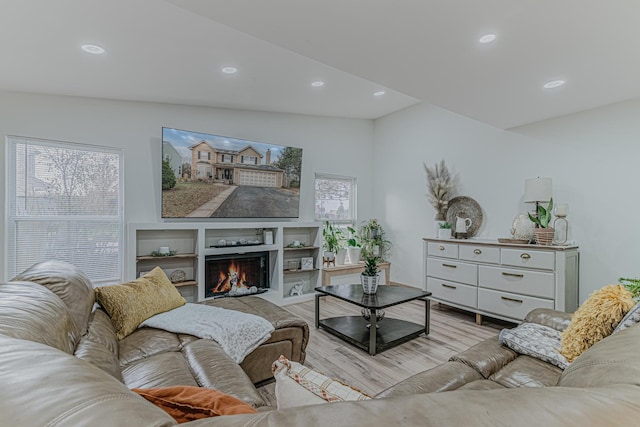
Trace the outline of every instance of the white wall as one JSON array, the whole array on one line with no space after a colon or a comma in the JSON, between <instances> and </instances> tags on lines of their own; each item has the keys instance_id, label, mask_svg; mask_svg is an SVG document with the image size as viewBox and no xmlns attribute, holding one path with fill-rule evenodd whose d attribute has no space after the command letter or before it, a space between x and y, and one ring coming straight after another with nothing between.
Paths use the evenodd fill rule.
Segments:
<instances>
[{"instance_id":1,"label":"white wall","mask_svg":"<svg viewBox=\"0 0 640 427\"><path fill-rule=\"evenodd\" d=\"M125 222L161 222L160 188L161 128L165 126L303 148L303 157L300 220L312 221L314 214L314 195L313 180L315 172L355 176L358 183L358 214L369 217L372 209L371 195L373 120L345 119L162 104L101 100L97 99L4 92L0 91L0 163L3 169L1 176L4 182L5 152L5 136L14 135L123 148L125 153ZM5 224L5 183L0 188L2 224ZM4 260L5 240L4 227L0 227L0 260ZM0 278L6 275L1 271Z\"/></svg>"},{"instance_id":2,"label":"white wall","mask_svg":"<svg viewBox=\"0 0 640 427\"><path fill-rule=\"evenodd\" d=\"M555 202L569 204L570 238L580 246L580 301L584 300L594 290L616 281L620 275L639 276L640 233L635 225L640 211L640 198L636 187L640 181L640 143L640 102L636 101L606 107L508 131L497 129L427 104L422 104L376 120L374 133L375 195L379 200L374 214L383 222L394 245L391 274L392 281L418 286L422 285L422 237L434 235L433 219L435 212L426 199L426 180L422 162L432 165L443 158L459 179L458 194L473 197L483 208L484 221L478 236L487 238L508 237L513 218L531 206L522 203L525 179L540 176L552 176Z\"/></svg>"}]
</instances>

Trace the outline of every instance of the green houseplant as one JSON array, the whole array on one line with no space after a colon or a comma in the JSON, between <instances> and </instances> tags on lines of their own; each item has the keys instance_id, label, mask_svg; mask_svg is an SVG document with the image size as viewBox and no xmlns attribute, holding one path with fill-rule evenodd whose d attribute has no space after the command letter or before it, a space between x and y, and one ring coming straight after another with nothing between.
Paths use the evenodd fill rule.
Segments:
<instances>
[{"instance_id":1,"label":"green houseplant","mask_svg":"<svg viewBox=\"0 0 640 427\"><path fill-rule=\"evenodd\" d=\"M325 221L324 227L322 232L323 238L323 246L324 252L323 256L324 260L329 261L334 261L336 252L340 249L341 243L342 231L339 227L334 227L329 221Z\"/></svg>"},{"instance_id":2,"label":"green houseplant","mask_svg":"<svg viewBox=\"0 0 640 427\"><path fill-rule=\"evenodd\" d=\"M356 264L359 262L361 254L361 246L358 235L356 231L353 227L347 227L348 233L349 231L349 236L347 240L347 251L349 259L349 264Z\"/></svg>"},{"instance_id":3,"label":"green houseplant","mask_svg":"<svg viewBox=\"0 0 640 427\"><path fill-rule=\"evenodd\" d=\"M363 288L363 292L366 294L376 294L379 281L379 273L380 271L378 266L379 258L376 256L369 255L365 257L364 270L361 274L361 281Z\"/></svg>"},{"instance_id":4,"label":"green houseplant","mask_svg":"<svg viewBox=\"0 0 640 427\"><path fill-rule=\"evenodd\" d=\"M391 246L391 242L387 240L385 231L381 224L375 219L371 219L362 223L358 232L358 236L361 243L363 257L373 256L377 256L380 261L384 261L389 254Z\"/></svg>"},{"instance_id":5,"label":"green houseplant","mask_svg":"<svg viewBox=\"0 0 640 427\"><path fill-rule=\"evenodd\" d=\"M452 236L452 225L447 222L443 222L439 224L438 237L438 238L443 239L450 239Z\"/></svg>"},{"instance_id":6,"label":"green houseplant","mask_svg":"<svg viewBox=\"0 0 640 427\"><path fill-rule=\"evenodd\" d=\"M555 231L553 227L550 227L553 207L553 198L550 198L547 208L541 205L537 205L537 211L535 216L528 212L529 219L536 224L535 232L536 243L543 245L550 245L553 240Z\"/></svg>"}]
</instances>

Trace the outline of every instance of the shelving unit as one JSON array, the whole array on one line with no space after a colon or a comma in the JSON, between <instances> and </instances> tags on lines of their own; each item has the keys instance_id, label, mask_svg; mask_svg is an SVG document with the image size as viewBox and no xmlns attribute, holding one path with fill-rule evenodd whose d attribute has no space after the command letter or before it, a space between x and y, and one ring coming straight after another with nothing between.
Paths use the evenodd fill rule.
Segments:
<instances>
[{"instance_id":1,"label":"shelving unit","mask_svg":"<svg viewBox=\"0 0 640 427\"><path fill-rule=\"evenodd\" d=\"M185 272L185 280L174 284L183 296L190 302L203 300L205 293L205 256L213 255L244 254L258 252L269 252L269 272L270 290L259 296L281 305L312 299L315 287L320 286L321 280L321 230L322 224L313 222L308 223L296 222L277 223L273 222L249 223L207 223L132 223L128 225L128 236L127 279L132 280L159 265L168 276L174 271L179 269ZM174 255L157 257L149 255L161 247L167 247L178 252ZM303 258L311 258L313 268L301 270L299 262ZM288 262L292 260L298 260L297 271L288 270ZM272 244L264 244L264 231L271 232ZM291 295L293 288L297 285L302 287L302 295ZM305 247L286 247L295 242L300 242Z\"/></svg>"}]
</instances>

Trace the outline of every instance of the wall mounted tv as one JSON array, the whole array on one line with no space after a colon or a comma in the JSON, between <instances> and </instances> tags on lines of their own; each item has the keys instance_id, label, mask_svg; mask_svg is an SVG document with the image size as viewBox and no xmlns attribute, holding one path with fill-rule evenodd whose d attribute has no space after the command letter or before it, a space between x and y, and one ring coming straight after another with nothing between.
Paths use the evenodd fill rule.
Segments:
<instances>
[{"instance_id":1,"label":"wall mounted tv","mask_svg":"<svg viewBox=\"0 0 640 427\"><path fill-rule=\"evenodd\" d=\"M299 214L299 200L302 157L302 149L164 127L162 133L162 218L297 218Z\"/></svg>"}]
</instances>

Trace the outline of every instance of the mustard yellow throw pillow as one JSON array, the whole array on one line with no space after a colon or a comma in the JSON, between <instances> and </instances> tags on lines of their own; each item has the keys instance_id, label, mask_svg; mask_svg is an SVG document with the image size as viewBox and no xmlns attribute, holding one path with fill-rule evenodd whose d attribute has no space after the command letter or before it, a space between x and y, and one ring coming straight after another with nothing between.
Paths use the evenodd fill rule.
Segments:
<instances>
[{"instance_id":1,"label":"mustard yellow throw pillow","mask_svg":"<svg viewBox=\"0 0 640 427\"><path fill-rule=\"evenodd\" d=\"M109 315L114 325L118 339L122 339L133 332L143 321L154 315L174 309L185 304L186 300L181 295L167 277L161 268L156 267L149 273L133 281L124 284L99 287L95 289L97 300Z\"/></svg>"},{"instance_id":2,"label":"mustard yellow throw pillow","mask_svg":"<svg viewBox=\"0 0 640 427\"><path fill-rule=\"evenodd\" d=\"M572 316L571 322L567 328L561 335L561 348L560 352L570 363L582 353L594 344L611 334L623 317L635 304L630 291L621 285L608 285L594 292L578 309Z\"/></svg>"}]
</instances>

